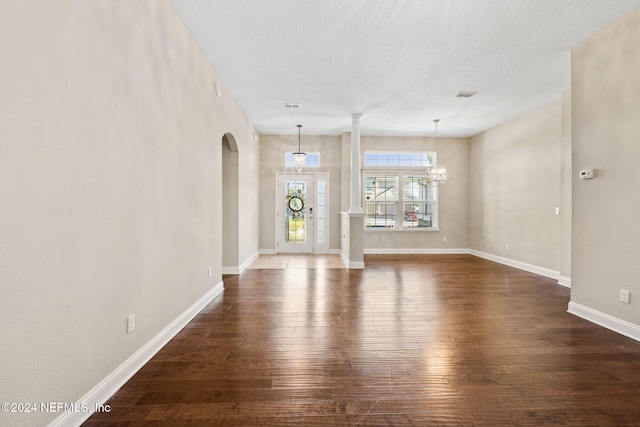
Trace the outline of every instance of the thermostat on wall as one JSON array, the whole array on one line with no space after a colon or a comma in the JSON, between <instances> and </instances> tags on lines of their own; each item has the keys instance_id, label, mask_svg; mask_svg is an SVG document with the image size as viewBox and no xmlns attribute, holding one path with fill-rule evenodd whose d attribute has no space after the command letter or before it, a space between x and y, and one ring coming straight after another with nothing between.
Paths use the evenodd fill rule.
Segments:
<instances>
[{"instance_id":1,"label":"thermostat on wall","mask_svg":"<svg viewBox=\"0 0 640 427\"><path fill-rule=\"evenodd\" d=\"M590 179L594 178L594 171L595 170L591 169L580 170L580 179L584 180L586 179Z\"/></svg>"}]
</instances>

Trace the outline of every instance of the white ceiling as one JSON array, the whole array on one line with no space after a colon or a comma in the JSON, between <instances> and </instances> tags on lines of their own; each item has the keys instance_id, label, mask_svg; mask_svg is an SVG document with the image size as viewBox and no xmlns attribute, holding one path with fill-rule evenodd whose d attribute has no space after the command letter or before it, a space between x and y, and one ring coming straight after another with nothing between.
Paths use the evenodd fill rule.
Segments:
<instances>
[{"instance_id":1,"label":"white ceiling","mask_svg":"<svg viewBox=\"0 0 640 427\"><path fill-rule=\"evenodd\" d=\"M350 113L362 112L361 131L363 135L421 136L435 134L433 119L440 118L439 136L471 136L558 99L562 92L570 88L570 49L639 7L640 0L169 0L174 8L259 132L263 134L297 134L296 124L303 124L303 134L339 134L351 129ZM472 98L457 98L458 91L476 91ZM285 109L284 103L301 103L300 109Z\"/></svg>"}]
</instances>

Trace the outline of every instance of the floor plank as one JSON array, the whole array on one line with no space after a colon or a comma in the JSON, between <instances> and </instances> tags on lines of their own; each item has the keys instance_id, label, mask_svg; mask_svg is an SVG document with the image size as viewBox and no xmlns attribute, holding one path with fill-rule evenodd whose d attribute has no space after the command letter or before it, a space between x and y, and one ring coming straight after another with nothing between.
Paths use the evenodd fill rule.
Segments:
<instances>
[{"instance_id":1,"label":"floor plank","mask_svg":"<svg viewBox=\"0 0 640 427\"><path fill-rule=\"evenodd\" d=\"M427 255L413 256L366 255L366 269L316 268L274 268L276 261L269 259L269 267L249 269L239 276L225 276L225 292L207 307L110 399L111 413L94 413L85 426L272 426L297 426L578 425L583 426L640 425L640 343L566 313L570 291L543 277L467 255Z\"/></svg>"}]
</instances>

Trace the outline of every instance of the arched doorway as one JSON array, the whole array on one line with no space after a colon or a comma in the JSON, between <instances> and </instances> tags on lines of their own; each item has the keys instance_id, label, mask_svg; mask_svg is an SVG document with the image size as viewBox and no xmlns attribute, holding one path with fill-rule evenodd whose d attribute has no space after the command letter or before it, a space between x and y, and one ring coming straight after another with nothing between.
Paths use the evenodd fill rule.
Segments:
<instances>
[{"instance_id":1,"label":"arched doorway","mask_svg":"<svg viewBox=\"0 0 640 427\"><path fill-rule=\"evenodd\" d=\"M238 147L234 136L229 133L223 134L221 147L222 151L222 252L222 274L239 274L239 227L238 223L239 195L239 172Z\"/></svg>"}]
</instances>

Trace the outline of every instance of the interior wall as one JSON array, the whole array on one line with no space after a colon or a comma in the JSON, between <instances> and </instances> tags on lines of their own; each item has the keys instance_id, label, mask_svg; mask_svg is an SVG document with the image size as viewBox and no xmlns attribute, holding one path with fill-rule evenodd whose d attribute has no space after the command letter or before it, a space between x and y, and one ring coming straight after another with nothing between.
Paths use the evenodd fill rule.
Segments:
<instances>
[{"instance_id":1,"label":"interior wall","mask_svg":"<svg viewBox=\"0 0 640 427\"><path fill-rule=\"evenodd\" d=\"M559 272L561 218L566 212L556 215L555 209L561 205L561 100L477 135L471 138L470 153L470 248L477 251Z\"/></svg>"},{"instance_id":2,"label":"interior wall","mask_svg":"<svg viewBox=\"0 0 640 427\"><path fill-rule=\"evenodd\" d=\"M276 191L276 172L296 173L295 168L285 168L285 153L298 150L298 133L294 135L262 135L260 147L260 205L260 248L267 251L275 251L276 237L276 219L275 215ZM329 136L307 135L303 134L301 138L301 149L305 152L320 152L320 168L305 168L303 172L330 172L330 204L329 221L330 225L329 246L330 250L338 250L340 246L340 223L341 189L341 136Z\"/></svg>"},{"instance_id":3,"label":"interior wall","mask_svg":"<svg viewBox=\"0 0 640 427\"><path fill-rule=\"evenodd\" d=\"M0 71L0 259L0 373L3 402L74 402L88 392L221 281L222 238L221 137L228 132L234 135L240 148L239 164L244 176L238 185L257 183L259 150L253 140L254 128L166 1L150 0L130 2L68 0L63 2L25 1L0 3L0 56L4 59ZM2 426L41 426L61 414L39 412L35 414L0 414ZM241 238L257 249L258 221L240 209ZM136 331L125 333L129 314L136 314ZM257 185L247 195L257 200ZM222 96L216 96L215 84L222 88Z\"/></svg>"},{"instance_id":4,"label":"interior wall","mask_svg":"<svg viewBox=\"0 0 640 427\"><path fill-rule=\"evenodd\" d=\"M572 121L571 96L571 90L563 92L561 99L561 108L562 112L561 125L561 204L561 225L559 271L560 273L559 282L566 286L571 286L571 255L572 251L571 242L572 218L572 135L571 131Z\"/></svg>"},{"instance_id":5,"label":"interior wall","mask_svg":"<svg viewBox=\"0 0 640 427\"><path fill-rule=\"evenodd\" d=\"M438 138L437 144L438 162L442 164L447 168L449 176L447 182L440 187L439 202L439 231L364 230L364 246L365 252L395 251L404 252L430 250L465 249L469 247L469 195L468 191L469 171L469 138ZM361 136L361 151L363 160L365 151L431 151L436 150L436 138L418 137L387 137ZM362 168L367 170L362 160Z\"/></svg>"},{"instance_id":6,"label":"interior wall","mask_svg":"<svg viewBox=\"0 0 640 427\"><path fill-rule=\"evenodd\" d=\"M572 284L571 301L599 312L640 326L640 264L638 258L640 196L636 176L640 154L640 127L638 123L640 108L640 80L638 76L640 65L640 11L636 11L586 41L572 50L573 171ZM590 168L596 170L595 179L579 180L579 170ZM619 301L619 289L631 291L630 305Z\"/></svg>"},{"instance_id":7,"label":"interior wall","mask_svg":"<svg viewBox=\"0 0 640 427\"><path fill-rule=\"evenodd\" d=\"M239 236L238 246L240 267L246 266L257 256L259 248L262 209L258 202L261 198L260 163L261 137L253 127L246 132L242 141L242 145L239 152L238 205L237 214L238 218Z\"/></svg>"},{"instance_id":8,"label":"interior wall","mask_svg":"<svg viewBox=\"0 0 640 427\"><path fill-rule=\"evenodd\" d=\"M223 239L222 262L223 268L229 268L235 270L239 269L239 230L238 223L239 197L238 180L239 176L238 165L238 155L237 146L232 136L225 135L221 141L222 161L222 191L223 195L222 206L222 216L223 222L222 233ZM231 143L230 138L233 139Z\"/></svg>"}]
</instances>

